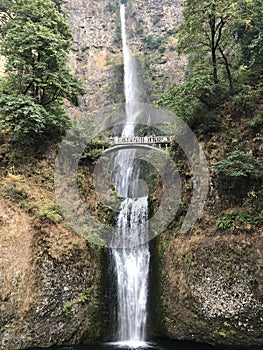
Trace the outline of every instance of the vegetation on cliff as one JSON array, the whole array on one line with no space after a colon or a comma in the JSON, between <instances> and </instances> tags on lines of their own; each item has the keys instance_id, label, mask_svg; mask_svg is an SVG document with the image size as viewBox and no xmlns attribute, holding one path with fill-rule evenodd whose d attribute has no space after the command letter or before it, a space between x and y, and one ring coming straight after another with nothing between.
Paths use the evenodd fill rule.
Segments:
<instances>
[{"instance_id":1,"label":"vegetation on cliff","mask_svg":"<svg viewBox=\"0 0 263 350\"><path fill-rule=\"evenodd\" d=\"M189 62L184 84L174 86L161 96L158 103L176 112L176 114L192 124L200 127L205 123L210 130L219 122L220 114L224 114L224 108L232 108L231 114L235 119L246 115L257 118L258 127L262 121L262 76L263 72L262 47L262 1L231 1L221 0L219 1L185 1L184 18L178 29L178 41L177 49L180 54L188 54Z\"/></svg>"},{"instance_id":2,"label":"vegetation on cliff","mask_svg":"<svg viewBox=\"0 0 263 350\"><path fill-rule=\"evenodd\" d=\"M0 89L0 235L1 258L0 271L1 276L0 319L0 348L11 349L51 346L55 344L74 344L85 339L95 340L100 334L101 266L100 251L88 245L85 239L79 236L69 228L63 220L54 196L53 172L58 141L71 123L64 107L65 99L77 106L79 95L85 92L82 83L71 72L67 63L67 57L72 41L71 30L61 9L64 0L23 0L11 1L5 0L0 3L0 27L1 35L0 52L5 58L5 72L1 74Z\"/></svg>"},{"instance_id":3,"label":"vegetation on cliff","mask_svg":"<svg viewBox=\"0 0 263 350\"><path fill-rule=\"evenodd\" d=\"M157 103L171 110L186 121L198 136L205 150L211 174L211 187L203 215L191 230L188 236L180 234L180 224L183 220L185 210L188 206L192 187L188 165L181 165L180 169L186 190L184 194L182 208L174 225L161 235L159 248L161 257L163 314L162 319L165 334L177 338L185 338L191 334L196 339L217 343L236 345L262 344L260 312L262 312L262 271L259 266L261 259L259 252L262 248L262 225L263 221L262 202L263 197L262 184L262 157L263 93L262 78L263 73L262 48L262 18L263 4L259 1L213 1L209 0L195 1L185 0L184 18L178 29L178 53L188 55L188 65L184 84L175 85L159 96ZM172 153L175 159L182 158L182 152L175 144Z\"/></svg>"},{"instance_id":4,"label":"vegetation on cliff","mask_svg":"<svg viewBox=\"0 0 263 350\"><path fill-rule=\"evenodd\" d=\"M67 56L72 40L72 35L64 15L60 12L61 1L45 0L19 0L17 1L5 1L1 8L1 32L2 38L0 48L0 53L6 58L5 75L1 82L0 107L0 115L1 135L7 140L17 141L21 144L36 144L48 140L57 139L69 125L69 118L63 108L64 98L76 105L78 104L78 96L85 91L81 82L71 73L67 64Z\"/></svg>"},{"instance_id":5,"label":"vegetation on cliff","mask_svg":"<svg viewBox=\"0 0 263 350\"><path fill-rule=\"evenodd\" d=\"M188 122L204 146L211 173L211 187L204 215L186 236L179 232L191 195L191 170L182 157L182 151L173 145L170 154L177 162L184 187L182 204L175 220L161 236L157 244L161 261L160 281L162 310L157 333L174 338L191 339L236 345L262 344L260 317L262 294L261 244L262 224L262 128L263 124L262 47L262 2L258 0L227 1L185 0L185 17L176 36L175 31L164 33L158 19L162 2L149 4L135 0L146 18L155 6L154 31L147 36L140 50L158 51L160 55L167 54L164 59L153 58L160 74L166 61L174 55L173 47L179 38L177 50L189 58L184 83L178 85L159 74L157 79L165 79L163 86L174 85L159 96L158 104L171 110ZM64 0L2 0L0 6L1 52L6 58L6 71L0 82L0 178L1 191L0 210L1 244L4 250L3 276L4 288L0 302L0 328L2 347L27 347L74 343L85 339L94 340L101 334L101 264L97 250L68 228L55 202L53 183L53 171L57 142L71 123L65 112L63 104L64 98L77 106L78 95L84 92L83 86L69 70L65 59L72 41L71 33L61 9ZM118 95L107 87L111 76L106 69L108 56L113 60L118 56L119 44L108 43L111 54L106 53L105 45L111 32L104 23L108 11L96 11L101 5L99 1L87 2L82 20L74 18L77 5L70 0L73 9L71 19L76 27L92 23L84 41L85 27L78 33L84 46L76 40L74 44L81 64L80 74L97 78L83 109L91 106L95 109L109 97L115 102L122 93L122 69L117 79ZM98 203L92 177L94 160L100 155L102 149L93 144L86 149L80 162L79 173L80 192L91 213L107 223L112 220L112 212ZM107 6L112 8L107 21L114 27L118 5L109 1ZM162 195L156 190L154 201L158 201ZM86 54L96 47L91 56ZM96 103L89 104L95 96Z\"/></svg>"},{"instance_id":6,"label":"vegetation on cliff","mask_svg":"<svg viewBox=\"0 0 263 350\"><path fill-rule=\"evenodd\" d=\"M259 204L262 198L262 163L261 154L262 150L263 104L262 94L263 90L262 81L263 72L262 49L262 18L263 4L259 1L205 1L185 1L184 18L178 29L178 53L188 54L189 60L184 84L174 85L161 95L156 103L173 111L190 125L205 145L217 191L228 205L239 205L255 216L258 224L262 223L262 212Z\"/></svg>"}]
</instances>

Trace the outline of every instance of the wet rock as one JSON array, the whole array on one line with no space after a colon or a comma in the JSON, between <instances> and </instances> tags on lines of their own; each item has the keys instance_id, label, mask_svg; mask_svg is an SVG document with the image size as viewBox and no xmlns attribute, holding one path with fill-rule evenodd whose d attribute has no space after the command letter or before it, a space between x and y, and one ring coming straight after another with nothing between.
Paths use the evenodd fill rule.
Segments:
<instances>
[{"instance_id":1,"label":"wet rock","mask_svg":"<svg viewBox=\"0 0 263 350\"><path fill-rule=\"evenodd\" d=\"M262 345L263 339L262 334L263 293L262 258L262 233L256 231L254 237L249 236L207 237L197 236L177 238L172 242L164 255L163 266L165 273L163 277L163 297L166 301L165 312L165 332L169 337L177 339L193 339L203 342L209 342L213 344L222 344L240 346Z\"/></svg>"}]
</instances>

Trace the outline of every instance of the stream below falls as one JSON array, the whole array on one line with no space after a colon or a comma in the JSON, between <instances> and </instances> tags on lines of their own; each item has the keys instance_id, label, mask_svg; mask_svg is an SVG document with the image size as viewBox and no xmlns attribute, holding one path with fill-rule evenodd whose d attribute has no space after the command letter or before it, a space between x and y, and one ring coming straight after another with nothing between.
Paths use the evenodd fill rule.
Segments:
<instances>
[{"instance_id":1,"label":"stream below falls","mask_svg":"<svg viewBox=\"0 0 263 350\"><path fill-rule=\"evenodd\" d=\"M146 343L144 347L128 347L123 346L123 347L118 344L110 343L96 343L84 345L71 346L63 347L53 347L49 350L118 350L132 350L130 349L137 350L141 349L158 350L262 350L262 347L249 347L243 348L237 347L213 346L208 344L192 342L182 341L178 341L166 339L158 339L158 340ZM38 348L34 348L34 350L41 350Z\"/></svg>"}]
</instances>

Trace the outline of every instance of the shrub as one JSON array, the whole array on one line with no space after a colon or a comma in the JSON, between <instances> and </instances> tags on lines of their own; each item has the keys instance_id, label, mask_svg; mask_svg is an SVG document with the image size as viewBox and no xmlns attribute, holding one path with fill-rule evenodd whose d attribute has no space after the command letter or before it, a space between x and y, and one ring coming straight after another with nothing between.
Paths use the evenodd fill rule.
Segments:
<instances>
[{"instance_id":1,"label":"shrub","mask_svg":"<svg viewBox=\"0 0 263 350\"><path fill-rule=\"evenodd\" d=\"M47 116L47 113L43 107L35 102L33 98L29 96L21 95L2 95L0 98L0 125L2 130L12 135L14 139L31 137L34 135L42 133L45 127L45 120Z\"/></svg>"},{"instance_id":2,"label":"shrub","mask_svg":"<svg viewBox=\"0 0 263 350\"><path fill-rule=\"evenodd\" d=\"M165 47L164 43L166 39L165 37L158 36L150 34L150 35L147 36L145 40L146 42L146 48L149 50L157 50L161 53L164 53L165 51Z\"/></svg>"},{"instance_id":3,"label":"shrub","mask_svg":"<svg viewBox=\"0 0 263 350\"><path fill-rule=\"evenodd\" d=\"M42 207L38 212L38 216L40 220L50 222L48 223L56 224L61 222L62 221L62 217L60 213L59 209L57 205L53 203L49 204L47 204Z\"/></svg>"},{"instance_id":4,"label":"shrub","mask_svg":"<svg viewBox=\"0 0 263 350\"><path fill-rule=\"evenodd\" d=\"M260 115L256 115L250 122L250 126L254 129L256 129L260 128L263 124L263 119Z\"/></svg>"},{"instance_id":5,"label":"shrub","mask_svg":"<svg viewBox=\"0 0 263 350\"><path fill-rule=\"evenodd\" d=\"M216 224L221 230L229 229L231 233L234 232L235 228L235 226L233 218L226 216L224 217L219 218L216 220Z\"/></svg>"},{"instance_id":6,"label":"shrub","mask_svg":"<svg viewBox=\"0 0 263 350\"><path fill-rule=\"evenodd\" d=\"M63 306L63 311L66 315L69 314L73 305L72 301L66 301Z\"/></svg>"},{"instance_id":7,"label":"shrub","mask_svg":"<svg viewBox=\"0 0 263 350\"><path fill-rule=\"evenodd\" d=\"M79 300L81 303L85 303L88 299L88 297L87 296L83 294L84 295L80 295Z\"/></svg>"},{"instance_id":8,"label":"shrub","mask_svg":"<svg viewBox=\"0 0 263 350\"><path fill-rule=\"evenodd\" d=\"M185 82L174 86L170 88L164 93L160 94L156 104L169 110L188 123L190 127L204 123L208 124L209 122L205 121L206 117L208 111L213 111L213 113L217 114L215 111L223 96L225 96L225 92L223 88L215 87L210 76L201 76L196 74L186 78Z\"/></svg>"},{"instance_id":9,"label":"shrub","mask_svg":"<svg viewBox=\"0 0 263 350\"><path fill-rule=\"evenodd\" d=\"M238 177L247 177L251 175L256 175L258 171L258 166L260 165L260 161L253 156L252 154L237 150L228 154L227 158L220 161L214 164L214 169L218 175L223 175L227 177L237 178Z\"/></svg>"},{"instance_id":10,"label":"shrub","mask_svg":"<svg viewBox=\"0 0 263 350\"><path fill-rule=\"evenodd\" d=\"M216 223L216 224L220 229L224 230L229 229L232 234L236 229L248 229L252 227L258 227L262 226L263 222L263 213L262 213L251 215L250 214L238 211L233 212L225 214L224 216L217 218Z\"/></svg>"},{"instance_id":11,"label":"shrub","mask_svg":"<svg viewBox=\"0 0 263 350\"><path fill-rule=\"evenodd\" d=\"M2 133L9 136L14 141L19 141L19 143L25 145L34 143L35 140L56 137L64 132L69 125L69 119L62 107L58 103L46 108L35 102L34 98L24 95L2 95L0 98L0 125Z\"/></svg>"}]
</instances>

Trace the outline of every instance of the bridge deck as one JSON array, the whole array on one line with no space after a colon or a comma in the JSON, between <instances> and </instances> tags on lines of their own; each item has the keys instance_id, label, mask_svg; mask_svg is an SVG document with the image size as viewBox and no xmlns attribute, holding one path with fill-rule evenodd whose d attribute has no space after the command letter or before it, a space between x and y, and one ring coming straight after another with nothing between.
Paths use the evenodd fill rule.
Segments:
<instances>
[{"instance_id":1,"label":"bridge deck","mask_svg":"<svg viewBox=\"0 0 263 350\"><path fill-rule=\"evenodd\" d=\"M128 137L112 137L108 138L109 143L110 141L111 146L119 145L136 144L138 144L159 145L159 146L163 145L167 147L170 143L171 142L171 138L170 137L158 136L147 136L143 137L135 136L130 136Z\"/></svg>"}]
</instances>

